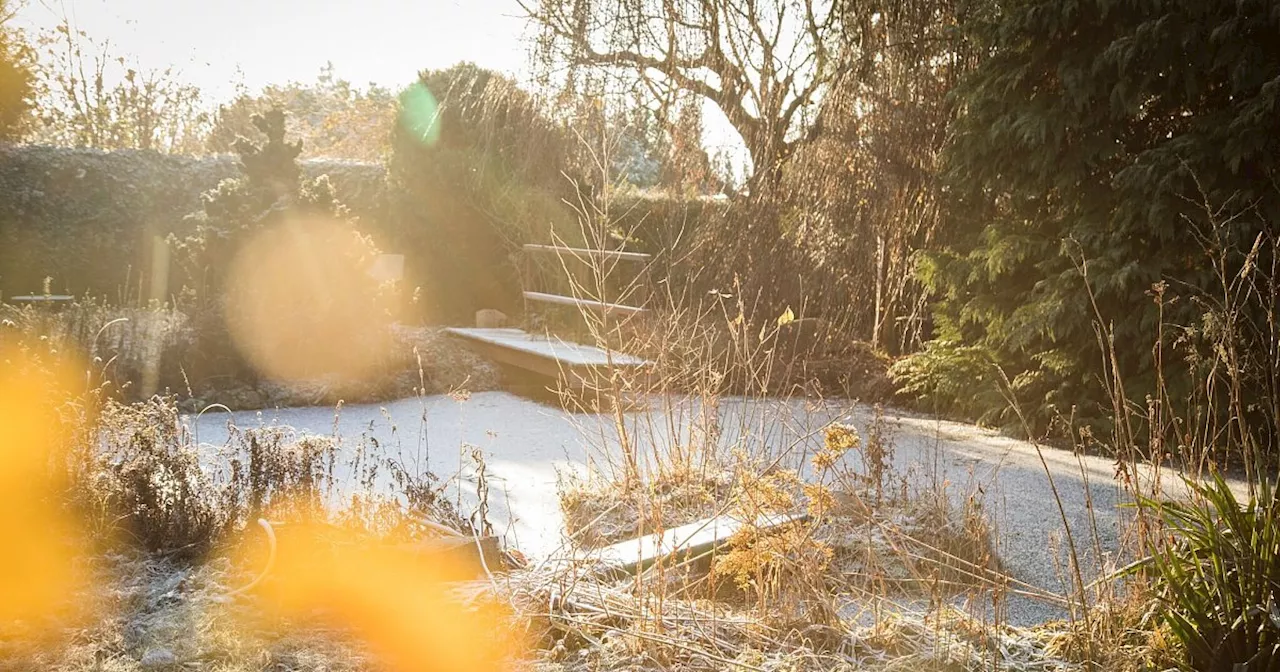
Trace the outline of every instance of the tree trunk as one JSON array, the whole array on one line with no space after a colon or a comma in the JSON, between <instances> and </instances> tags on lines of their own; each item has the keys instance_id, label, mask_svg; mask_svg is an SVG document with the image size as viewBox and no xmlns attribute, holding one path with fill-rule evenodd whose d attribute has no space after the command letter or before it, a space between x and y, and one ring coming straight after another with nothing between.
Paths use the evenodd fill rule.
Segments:
<instances>
[{"instance_id":1,"label":"tree trunk","mask_svg":"<svg viewBox=\"0 0 1280 672\"><path fill-rule=\"evenodd\" d=\"M784 164L790 156L794 147L792 143L787 143L782 136L775 134L752 142L749 136L743 134L753 166L753 173L747 181L748 192L757 195L775 190L780 185ZM742 129L737 129L742 133Z\"/></svg>"}]
</instances>

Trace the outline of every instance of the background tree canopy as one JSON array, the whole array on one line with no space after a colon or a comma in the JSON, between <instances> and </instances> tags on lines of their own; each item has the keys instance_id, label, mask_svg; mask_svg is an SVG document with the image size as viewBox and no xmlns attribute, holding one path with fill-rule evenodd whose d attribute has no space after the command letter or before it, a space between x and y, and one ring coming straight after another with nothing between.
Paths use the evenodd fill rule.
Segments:
<instances>
[{"instance_id":1,"label":"background tree canopy","mask_svg":"<svg viewBox=\"0 0 1280 672\"><path fill-rule=\"evenodd\" d=\"M836 62L842 37L856 27L842 23L844 0L824 2L784 0L707 1L688 3L646 1L629 3L591 0L549 0L520 3L541 30L536 57L544 67L609 68L631 72L661 100L673 101L683 91L715 104L741 136L755 167L755 176L776 179L778 168L795 147L799 136L810 129L818 100L837 75Z\"/></svg>"},{"instance_id":2,"label":"background tree canopy","mask_svg":"<svg viewBox=\"0 0 1280 672\"><path fill-rule=\"evenodd\" d=\"M35 38L41 58L35 65L36 101L30 139L40 144L107 149L142 149L178 154L196 153L201 149L209 118L202 108L201 92L198 88L182 81L174 67L151 69L142 67L134 57L116 53L109 42L99 42L64 17L59 25Z\"/></svg>"},{"instance_id":3,"label":"background tree canopy","mask_svg":"<svg viewBox=\"0 0 1280 672\"><path fill-rule=\"evenodd\" d=\"M0 0L0 140L6 140L22 132L34 90L34 55L29 45L23 42L20 35L7 25L14 11L9 0Z\"/></svg>"},{"instance_id":4,"label":"background tree canopy","mask_svg":"<svg viewBox=\"0 0 1280 672\"><path fill-rule=\"evenodd\" d=\"M1061 411L1105 391L1093 374L1100 355L1084 270L1101 318L1113 326L1121 367L1154 390L1152 350L1161 320L1197 334L1192 298L1220 292L1214 259L1237 269L1261 234L1272 235L1280 214L1277 162L1280 158L1280 52L1274 48L1280 29L1280 5L1262 0L1194 1L1031 0L1006 4L994 19L967 25L974 38L989 46L990 54L956 92L962 111L952 130L945 173L950 199L945 248L927 255L922 274L936 294L937 335L948 341L983 345L1012 374L1015 391L1041 408L1056 403ZM1162 305L1153 300L1152 287L1162 281L1168 289Z\"/></svg>"},{"instance_id":5,"label":"background tree canopy","mask_svg":"<svg viewBox=\"0 0 1280 672\"><path fill-rule=\"evenodd\" d=\"M388 89L374 85L362 88L335 75L333 64L329 64L319 74L314 82L267 86L260 94L253 95L242 91L233 101L219 106L205 140L205 151L220 153L232 151L238 137L253 135L252 117L278 107L286 112L290 135L302 141L304 158L326 157L365 161L382 161L389 153L391 132L396 115L397 103L396 95Z\"/></svg>"}]
</instances>

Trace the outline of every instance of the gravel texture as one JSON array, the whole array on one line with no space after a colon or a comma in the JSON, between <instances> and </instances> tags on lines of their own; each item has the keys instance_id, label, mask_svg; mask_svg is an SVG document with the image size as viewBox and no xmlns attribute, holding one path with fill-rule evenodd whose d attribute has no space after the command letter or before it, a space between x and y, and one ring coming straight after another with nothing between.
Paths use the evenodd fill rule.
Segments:
<instances>
[{"instance_id":1,"label":"gravel texture","mask_svg":"<svg viewBox=\"0 0 1280 672\"><path fill-rule=\"evenodd\" d=\"M463 397L437 396L381 404L345 406L336 418L332 407L298 408L231 414L237 424L283 423L305 431L349 437L376 437L384 446L407 453L442 477L456 473L463 513L468 512L477 474L471 446L483 453L490 492L490 520L529 557L545 557L561 550L561 518L556 491L558 474L607 460L606 451L616 449L618 435L611 415L567 412L560 408L506 392L484 392ZM973 495L981 498L994 530L1002 566L1013 578L1060 595L1071 592L1068 525L1086 582L1099 575L1098 568L1124 564L1120 541L1123 521L1128 514L1112 460L1030 445L974 426L888 411L883 418L893 440L895 468L910 488L943 488L958 506ZM719 442L751 450L783 452L783 463L802 468L822 440L817 430L831 421L851 422L865 437L874 413L840 402L724 400L717 407ZM624 419L646 451L656 438L658 449L706 436L694 418L709 416L693 399L651 399L647 411L631 411ZM1052 604L1011 596L1001 617L1015 626L1066 617L1064 610ZM201 442L219 443L225 439L228 418L207 413L195 426ZM1171 486L1177 478L1167 471L1163 477Z\"/></svg>"}]
</instances>

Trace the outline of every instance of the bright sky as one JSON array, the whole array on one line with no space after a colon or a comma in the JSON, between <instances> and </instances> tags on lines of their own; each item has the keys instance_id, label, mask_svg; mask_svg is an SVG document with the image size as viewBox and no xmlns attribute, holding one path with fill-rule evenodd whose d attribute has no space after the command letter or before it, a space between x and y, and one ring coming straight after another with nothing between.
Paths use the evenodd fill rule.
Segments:
<instances>
[{"instance_id":1,"label":"bright sky","mask_svg":"<svg viewBox=\"0 0 1280 672\"><path fill-rule=\"evenodd\" d=\"M113 54L136 57L142 69L176 66L182 79L199 87L212 102L230 99L240 81L254 92L269 84L313 81L327 63L333 62L336 75L357 85L376 83L396 91L414 81L419 70L443 68L465 60L528 81L526 22L516 0L28 0L15 19L17 26L33 30L52 29L64 16L98 42L110 40ZM746 157L737 136L715 106L704 106L704 144L711 150L724 147L737 157Z\"/></svg>"},{"instance_id":2,"label":"bright sky","mask_svg":"<svg viewBox=\"0 0 1280 672\"><path fill-rule=\"evenodd\" d=\"M446 67L463 60L521 77L526 71L525 23L515 0L29 0L16 19L25 28L52 28L64 14L96 40L111 40L114 53L136 56L144 69L177 65L183 77L216 99L231 97L240 72L251 91L267 84L313 80L327 62L333 62L338 76L361 85L373 82L397 89L411 83L419 70Z\"/></svg>"}]
</instances>

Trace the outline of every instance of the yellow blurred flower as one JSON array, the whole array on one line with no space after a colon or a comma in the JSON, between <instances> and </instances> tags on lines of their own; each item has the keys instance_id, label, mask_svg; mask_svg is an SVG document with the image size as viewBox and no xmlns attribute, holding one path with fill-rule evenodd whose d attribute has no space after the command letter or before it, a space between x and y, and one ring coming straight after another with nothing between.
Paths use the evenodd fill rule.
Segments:
<instances>
[{"instance_id":1,"label":"yellow blurred flower","mask_svg":"<svg viewBox=\"0 0 1280 672\"><path fill-rule=\"evenodd\" d=\"M465 672L507 669L518 651L509 616L493 600L464 603L448 579L460 574L456 562L418 546L379 544L329 527L284 528L279 540L277 560L260 591L267 611L279 617L292 619L318 615L340 627L348 628L386 664L393 670Z\"/></svg>"},{"instance_id":2,"label":"yellow blurred flower","mask_svg":"<svg viewBox=\"0 0 1280 672\"><path fill-rule=\"evenodd\" d=\"M71 599L82 578L76 567L76 555L84 548L84 535L73 517L64 512L62 498L65 493L66 462L64 458L67 435L59 410L69 398L74 368L61 363L41 363L20 350L0 351L0 549L0 621L42 617L74 606Z\"/></svg>"}]
</instances>

